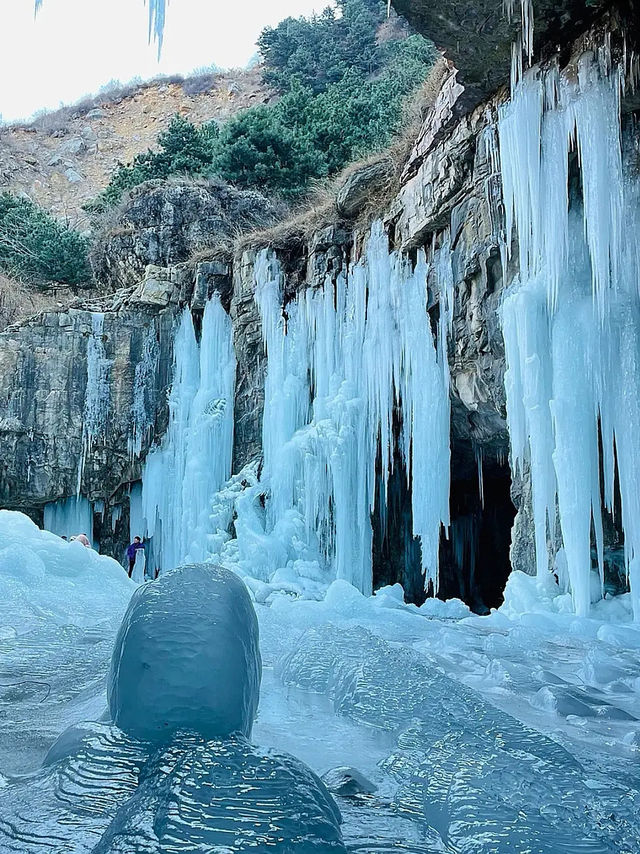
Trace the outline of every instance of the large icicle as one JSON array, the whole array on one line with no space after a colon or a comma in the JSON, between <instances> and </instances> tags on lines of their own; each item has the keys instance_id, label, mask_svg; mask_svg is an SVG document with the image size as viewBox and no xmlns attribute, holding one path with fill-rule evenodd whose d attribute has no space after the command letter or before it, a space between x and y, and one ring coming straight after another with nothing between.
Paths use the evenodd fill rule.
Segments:
<instances>
[{"instance_id":1,"label":"large icicle","mask_svg":"<svg viewBox=\"0 0 640 854\"><path fill-rule=\"evenodd\" d=\"M208 538L213 533L210 529L211 506L214 496L230 475L233 438L233 401L235 378L235 360L230 319L216 294L207 303L203 316L201 341L198 346L191 314L187 308L184 312L174 342L174 378L170 399L170 425L161 446L148 455L143 473L142 512L146 522L146 534L153 539L153 551L157 566L164 570L172 568L183 562L205 560L209 553Z\"/></svg>"},{"instance_id":2,"label":"large icicle","mask_svg":"<svg viewBox=\"0 0 640 854\"><path fill-rule=\"evenodd\" d=\"M264 465L263 484L269 488L265 533L278 536L290 529L300 533L295 518L302 520L309 549L340 578L348 580L366 593L372 590L371 546L372 542L371 516L375 501L376 459L380 452L385 486L392 465L394 441L394 411L400 406L402 425L401 446L412 482L414 534L421 539L425 582L437 582L438 549L441 524L448 524L449 476L449 404L446 347L435 348L427 308L427 263L422 256L415 268L390 249L381 223L374 226L362 261L334 283L328 278L322 288L309 288L282 310L282 278L275 258L264 251L256 262L256 294L268 357L263 428ZM435 265L444 297L440 337L446 338L453 284L446 246ZM273 552L273 571L290 558L285 543Z\"/></svg>"},{"instance_id":3,"label":"large icicle","mask_svg":"<svg viewBox=\"0 0 640 854\"><path fill-rule=\"evenodd\" d=\"M147 403L149 392L153 387L154 379L157 371L160 351L155 325L151 323L145 332L142 351L142 357L135 367L132 409L131 407L132 423L132 431L129 440L129 452L131 456L140 456L144 442L148 437L153 425L153 421Z\"/></svg>"},{"instance_id":4,"label":"large icicle","mask_svg":"<svg viewBox=\"0 0 640 854\"><path fill-rule=\"evenodd\" d=\"M636 249L638 224L638 178L624 173L621 152L618 73L586 55L579 65L578 81L569 83L555 71L526 75L501 113L499 125L501 161L509 243L516 225L520 252L520 278L514 282L503 303L502 321L507 361L505 382L513 468L522 472L526 462L531 470L537 566L540 576L549 570L547 538L553 539L557 511L575 611L580 614L588 613L598 577L592 574L592 530L595 536L596 562L602 581L603 563L602 505L612 511L616 462L620 485L626 557L636 618L640 618L640 503L637 486L640 475L640 307L638 303L640 264ZM583 197L570 197L568 164L572 146L578 150ZM599 458L599 430L602 438L602 464ZM604 496L599 486L603 474Z\"/></svg>"}]
</instances>

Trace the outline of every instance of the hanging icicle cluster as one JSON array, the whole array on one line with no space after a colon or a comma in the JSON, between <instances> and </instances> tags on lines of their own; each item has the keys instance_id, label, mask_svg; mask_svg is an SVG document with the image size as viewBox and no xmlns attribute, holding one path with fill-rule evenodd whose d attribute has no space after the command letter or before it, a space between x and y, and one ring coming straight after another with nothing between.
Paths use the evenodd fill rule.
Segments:
<instances>
[{"instance_id":1,"label":"hanging icicle cluster","mask_svg":"<svg viewBox=\"0 0 640 854\"><path fill-rule=\"evenodd\" d=\"M442 296L438 350L434 344L427 307L427 264L423 255L415 267L389 248L381 223L374 226L362 261L334 283L329 278L322 289L307 289L282 309L282 278L275 256L263 251L255 267L256 293L268 358L263 426L264 482L268 487L267 526L271 531L294 510L304 517L309 540L313 540L326 565L364 592L372 592L371 540L371 518L375 500L376 459L380 453L384 487L392 466L394 442L399 441L413 491L413 534L421 539L425 583L437 584L438 550L441 525L449 522L449 382L446 349L453 285L448 245L439 250L434 261ZM400 414L401 436L394 436L394 416Z\"/></svg>"},{"instance_id":2,"label":"hanging icicle cluster","mask_svg":"<svg viewBox=\"0 0 640 854\"><path fill-rule=\"evenodd\" d=\"M235 367L231 322L216 293L205 306L201 340L198 345L190 311L185 308L174 341L174 378L169 402L170 423L162 444L148 455L144 468L141 507L136 506L137 526L153 538L153 551L157 565L164 571L186 561L195 562L206 559L209 553L210 517L213 497L230 475L232 458Z\"/></svg>"},{"instance_id":3,"label":"hanging icicle cluster","mask_svg":"<svg viewBox=\"0 0 640 854\"><path fill-rule=\"evenodd\" d=\"M577 614L586 614L590 609L592 582L591 538L593 529L601 582L603 577L603 508L613 514L615 482L619 483L627 564L636 619L640 617L640 263L637 236L640 225L638 179L623 163L620 124L620 75L604 52L597 62L590 54L581 59L577 81L569 82L554 71L526 75L500 113L499 132L508 250L517 229L520 275L503 301L502 318L508 369L505 379L513 469L522 471L524 464L530 465L538 574L549 571L548 540L554 541L558 516L570 588ZM570 186L570 158L577 151L582 187Z\"/></svg>"},{"instance_id":4,"label":"hanging icicle cluster","mask_svg":"<svg viewBox=\"0 0 640 854\"><path fill-rule=\"evenodd\" d=\"M149 4L149 41L153 38L156 42L158 47L158 57L160 57L162 50L166 13L166 4L167 0L148 0ZM37 15L43 4L44 0L35 0L35 14ZM144 0L146 6L147 0Z\"/></svg>"}]
</instances>

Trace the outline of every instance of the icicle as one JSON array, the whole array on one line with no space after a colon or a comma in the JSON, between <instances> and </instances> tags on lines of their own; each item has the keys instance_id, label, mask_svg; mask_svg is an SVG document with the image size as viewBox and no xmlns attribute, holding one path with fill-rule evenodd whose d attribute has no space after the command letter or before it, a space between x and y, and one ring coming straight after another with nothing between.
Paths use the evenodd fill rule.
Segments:
<instances>
[{"instance_id":1,"label":"icicle","mask_svg":"<svg viewBox=\"0 0 640 854\"><path fill-rule=\"evenodd\" d=\"M505 382L513 470L522 472L525 462L530 464L538 575L548 572L548 533L553 541L556 501L563 541L562 559L577 614L588 614L593 594L591 544L593 531L601 589L604 569L602 509L613 509L616 460L619 477L626 556L635 616L640 619L640 501L637 486L640 475L640 307L638 301L640 258L635 237L640 221L640 190L637 177L622 163L619 104L620 70L610 68L606 44L597 61L587 55L580 60L577 84L563 81L554 68L541 77L527 75L501 112L499 126L508 244L515 223L520 244L520 278L505 295L501 316L507 363ZM568 155L573 138L577 145L582 173L583 200L569 200ZM600 493L601 466L605 496ZM599 434L602 442L602 463L599 452Z\"/></svg>"},{"instance_id":2,"label":"icicle","mask_svg":"<svg viewBox=\"0 0 640 854\"><path fill-rule=\"evenodd\" d=\"M110 517L112 534L116 531L116 527L122 516L122 509L123 509L121 504L118 504L111 508Z\"/></svg>"},{"instance_id":3,"label":"icicle","mask_svg":"<svg viewBox=\"0 0 640 854\"><path fill-rule=\"evenodd\" d=\"M129 440L129 452L132 457L140 456L143 444L153 426L153 417L147 406L147 400L149 391L153 386L158 367L159 353L159 345L154 324L150 325L145 333L141 357L135 368L131 413L132 417L132 431Z\"/></svg>"},{"instance_id":4,"label":"icicle","mask_svg":"<svg viewBox=\"0 0 640 854\"><path fill-rule=\"evenodd\" d=\"M142 506L147 536L154 538L153 546L158 566L165 571L183 562L205 560L209 551L211 501L230 475L233 440L233 399L235 379L235 358L233 350L231 322L216 293L206 305L203 318L201 343L198 347L190 311L185 310L174 340L174 379L169 401L170 421L167 433L160 446L148 455L143 473Z\"/></svg>"},{"instance_id":5,"label":"icicle","mask_svg":"<svg viewBox=\"0 0 640 854\"><path fill-rule=\"evenodd\" d=\"M483 454L481 448L477 448L475 452L478 478L478 491L482 509L484 509L485 504L484 489L483 464Z\"/></svg>"},{"instance_id":6,"label":"icicle","mask_svg":"<svg viewBox=\"0 0 640 854\"><path fill-rule=\"evenodd\" d=\"M414 271L405 259L389 251L388 240L379 222L373 227L362 261L334 283L329 278L322 289L308 289L286 306L287 324L282 311L282 277L274 257L265 252L256 260L256 302L260 311L268 359L263 427L264 465L263 484L268 491L265 536L279 536L298 517L303 523L309 548L318 561L365 592L371 592L371 517L375 503L377 455L381 458L384 498L394 452L394 412L401 403L403 433L400 444L412 482L414 535L420 536L425 579L436 582L440 525L448 525L449 441L449 407L446 339L451 322L453 280L448 243L436 265L442 306L438 351L434 346L427 306L427 263L422 253ZM274 561L289 561L290 549L283 540L272 552Z\"/></svg>"},{"instance_id":7,"label":"icicle","mask_svg":"<svg viewBox=\"0 0 640 854\"><path fill-rule=\"evenodd\" d=\"M83 496L73 496L66 499L46 504L44 508L44 529L68 539L79 534L85 534L94 546L93 527L93 514L91 503Z\"/></svg>"},{"instance_id":8,"label":"icicle","mask_svg":"<svg viewBox=\"0 0 640 854\"><path fill-rule=\"evenodd\" d=\"M109 376L112 362L107 359L104 344L104 313L92 313L92 329L87 345L87 379L83 412L82 439L82 448L78 468L76 493L79 497L86 459L95 441L103 438L109 412L110 396Z\"/></svg>"}]
</instances>

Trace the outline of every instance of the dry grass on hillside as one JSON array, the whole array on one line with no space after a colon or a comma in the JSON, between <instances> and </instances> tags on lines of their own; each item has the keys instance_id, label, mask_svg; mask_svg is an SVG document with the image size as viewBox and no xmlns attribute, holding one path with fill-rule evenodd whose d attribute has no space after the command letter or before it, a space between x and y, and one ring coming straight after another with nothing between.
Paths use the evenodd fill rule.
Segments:
<instances>
[{"instance_id":1,"label":"dry grass on hillside","mask_svg":"<svg viewBox=\"0 0 640 854\"><path fill-rule=\"evenodd\" d=\"M31 120L10 122L0 127L0 133L5 129L18 129L55 135L66 131L72 118L85 116L88 112L121 102L139 95L150 89L179 85L187 96L192 96L206 94L218 86L221 81L232 80L237 75L244 72L227 72L211 67L186 76L178 74L157 76L148 80L137 78L127 83L113 81L100 89L95 95L87 95L76 102L51 110L44 109L36 112Z\"/></svg>"},{"instance_id":2,"label":"dry grass on hillside","mask_svg":"<svg viewBox=\"0 0 640 854\"><path fill-rule=\"evenodd\" d=\"M75 298L72 292L68 290L57 290L46 291L38 290L19 281L0 274L0 332L4 331L8 326L31 316L36 315L43 311L58 309L68 302Z\"/></svg>"}]
</instances>

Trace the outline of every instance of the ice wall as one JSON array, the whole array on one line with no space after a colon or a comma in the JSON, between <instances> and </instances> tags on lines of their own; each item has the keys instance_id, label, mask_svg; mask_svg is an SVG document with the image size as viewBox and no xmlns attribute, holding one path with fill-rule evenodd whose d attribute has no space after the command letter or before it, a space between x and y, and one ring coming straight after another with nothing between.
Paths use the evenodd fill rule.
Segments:
<instances>
[{"instance_id":1,"label":"ice wall","mask_svg":"<svg viewBox=\"0 0 640 854\"><path fill-rule=\"evenodd\" d=\"M73 496L63 500L46 504L44 508L44 529L67 539L83 532L89 539L94 545L93 532L93 511L91 503L83 496Z\"/></svg>"},{"instance_id":2,"label":"ice wall","mask_svg":"<svg viewBox=\"0 0 640 854\"><path fill-rule=\"evenodd\" d=\"M391 251L381 223L374 225L362 260L334 282L328 278L321 289L307 288L283 308L283 279L276 258L267 252L260 253L255 267L256 301L260 312L268 360L263 423L264 469L261 482L269 490L266 508L266 534L286 535L288 525L301 535L295 520L303 520L303 536L322 564L366 593L372 591L371 520L375 499L376 459L380 453L385 490L392 464L394 441L399 441L411 482L414 535L420 537L425 584L437 582L440 527L449 520L449 382L445 343L450 322L453 280L448 244L436 252L432 264L441 294L440 328L436 347L427 309L429 265L422 254L414 268L407 259ZM274 550L274 570L287 549ZM400 436L394 436L394 425L400 423Z\"/></svg>"},{"instance_id":3,"label":"ice wall","mask_svg":"<svg viewBox=\"0 0 640 854\"><path fill-rule=\"evenodd\" d=\"M152 537L155 564L162 570L170 569L184 562L205 560L209 553L209 536L216 533L211 528L211 504L214 496L230 475L233 438L233 405L235 378L235 357L233 349L231 322L216 293L208 302L203 315L201 340L198 344L190 310L184 310L174 341L174 379L169 402L170 421L167 433L160 446L148 455L143 472L141 506L147 536Z\"/></svg>"},{"instance_id":4,"label":"ice wall","mask_svg":"<svg viewBox=\"0 0 640 854\"><path fill-rule=\"evenodd\" d=\"M636 619L640 617L640 399L640 261L637 238L640 223L638 178L623 161L619 101L621 78L605 53L584 56L579 63L577 80L569 82L554 70L527 74L500 113L499 134L507 233L506 249L517 232L520 275L508 291L501 312L508 368L505 379L513 470L521 471L526 463L531 470L538 575L545 575L550 569L548 542L554 545L558 517L565 558L556 568L561 585L569 585L577 614L587 614L591 603L592 542L601 579L603 571L602 542L602 509L613 512L615 477L619 477L626 558ZM582 183L571 182L570 158L577 152Z\"/></svg>"}]
</instances>

